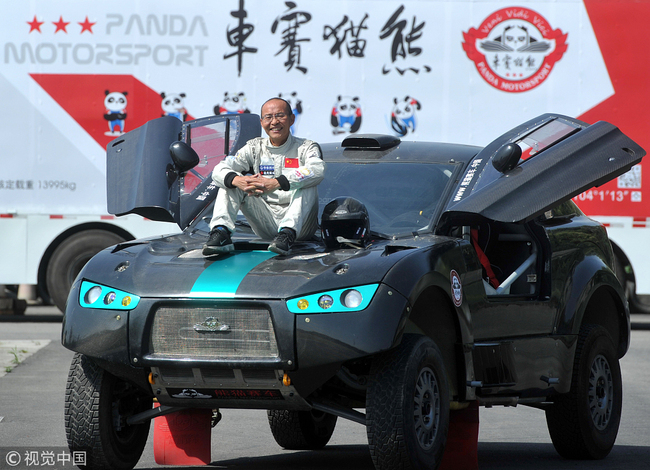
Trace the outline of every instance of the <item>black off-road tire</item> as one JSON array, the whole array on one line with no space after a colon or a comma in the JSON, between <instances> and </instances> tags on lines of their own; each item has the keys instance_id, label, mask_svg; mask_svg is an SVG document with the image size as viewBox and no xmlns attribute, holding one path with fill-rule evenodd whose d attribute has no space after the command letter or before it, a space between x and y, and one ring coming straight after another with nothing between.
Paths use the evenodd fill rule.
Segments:
<instances>
[{"instance_id":1,"label":"black off-road tire","mask_svg":"<svg viewBox=\"0 0 650 470\"><path fill-rule=\"evenodd\" d=\"M322 448L328 443L333 433L337 420L337 416L316 410L306 411L274 410L268 410L267 413L270 427L274 438L281 447L292 450L314 450Z\"/></svg>"},{"instance_id":2,"label":"black off-road tire","mask_svg":"<svg viewBox=\"0 0 650 470\"><path fill-rule=\"evenodd\" d=\"M114 233L98 229L81 231L69 237L58 246L53 253L46 270L46 283L49 296L53 303L63 312L65 308L68 295L73 282L85 264L98 252L107 247L124 241L124 238Z\"/></svg>"},{"instance_id":3,"label":"black off-road tire","mask_svg":"<svg viewBox=\"0 0 650 470\"><path fill-rule=\"evenodd\" d=\"M571 391L566 395L559 397L551 408L546 409L547 424L554 447L561 456L568 459L601 459L607 456L614 445L620 424L622 401L622 382L619 362L614 344L609 334L603 327L595 325L586 325L581 328L574 363Z\"/></svg>"},{"instance_id":4,"label":"black off-road tire","mask_svg":"<svg viewBox=\"0 0 650 470\"><path fill-rule=\"evenodd\" d=\"M106 372L87 357L77 353L73 358L66 386L64 418L67 442L71 451L86 451L86 469L107 470L129 470L134 468L141 456L149 434L150 422L129 426L125 424L127 417L151 408L152 400L135 387ZM120 420L121 428L117 426L116 420Z\"/></svg>"},{"instance_id":5,"label":"black off-road tire","mask_svg":"<svg viewBox=\"0 0 650 470\"><path fill-rule=\"evenodd\" d=\"M366 401L367 423L367 432L371 456L376 470L419 469L436 469L440 464L446 443L449 426L449 389L445 366L438 346L429 338L416 335L404 335L399 347L381 355L373 361Z\"/></svg>"}]
</instances>

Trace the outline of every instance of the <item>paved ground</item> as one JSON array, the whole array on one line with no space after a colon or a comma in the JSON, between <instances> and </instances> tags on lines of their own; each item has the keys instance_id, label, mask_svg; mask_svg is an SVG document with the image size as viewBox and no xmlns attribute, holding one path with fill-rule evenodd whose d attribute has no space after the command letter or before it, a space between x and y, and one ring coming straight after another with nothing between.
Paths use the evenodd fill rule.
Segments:
<instances>
[{"instance_id":1,"label":"paved ground","mask_svg":"<svg viewBox=\"0 0 650 470\"><path fill-rule=\"evenodd\" d=\"M631 350L621 363L624 381L624 403L621 427L615 448L606 460L591 462L564 461L555 452L548 435L543 412L528 407L480 409L480 425L478 449L480 470L522 469L533 470L605 469L609 470L650 469L650 444L648 423L650 419L650 397L647 392L647 385L650 381L650 316L635 316ZM64 452L67 448L63 426L63 399L68 368L73 354L60 345L60 314L56 309L45 307L31 307L23 319L7 322L0 319L0 342L6 348L17 348L20 364L13 364L14 353L8 353L12 370L0 379L0 451L33 447ZM223 410L224 420L212 431L212 468L259 470L302 469L369 470L373 468L368 451L365 427L340 418L330 444L320 452L284 451L272 439L264 410ZM153 431L137 469L162 468L153 461ZM42 348L29 356L30 347ZM0 461L0 469L7 468Z\"/></svg>"},{"instance_id":2,"label":"paved ground","mask_svg":"<svg viewBox=\"0 0 650 470\"><path fill-rule=\"evenodd\" d=\"M0 337L0 377L9 373L18 365L24 361L30 356L49 344L52 339L46 339L33 336L29 338L9 338L5 335ZM50 306L29 306L24 315L0 315L0 330L3 323L27 322L32 324L49 323L58 323L62 321L62 314L56 307ZM36 335L37 328L31 335Z\"/></svg>"}]
</instances>

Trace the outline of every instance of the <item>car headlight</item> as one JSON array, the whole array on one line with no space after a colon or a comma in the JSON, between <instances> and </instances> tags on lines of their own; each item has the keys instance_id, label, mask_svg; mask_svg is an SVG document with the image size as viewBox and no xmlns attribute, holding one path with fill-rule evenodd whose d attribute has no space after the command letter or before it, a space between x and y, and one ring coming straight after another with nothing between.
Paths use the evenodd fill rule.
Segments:
<instances>
[{"instance_id":1,"label":"car headlight","mask_svg":"<svg viewBox=\"0 0 650 470\"><path fill-rule=\"evenodd\" d=\"M372 284L318 293L305 296L295 297L286 301L287 307L290 312L299 314L304 313L335 313L359 311L365 309L369 304L378 288L378 284Z\"/></svg>"},{"instance_id":2,"label":"car headlight","mask_svg":"<svg viewBox=\"0 0 650 470\"><path fill-rule=\"evenodd\" d=\"M330 295L326 294L319 297L318 302L319 307L326 310L332 307L334 302L332 297Z\"/></svg>"},{"instance_id":3,"label":"car headlight","mask_svg":"<svg viewBox=\"0 0 650 470\"><path fill-rule=\"evenodd\" d=\"M357 308L362 304L363 300L363 296L359 290L353 289L348 289L341 294L341 302L345 307L350 308Z\"/></svg>"},{"instance_id":4,"label":"car headlight","mask_svg":"<svg viewBox=\"0 0 650 470\"><path fill-rule=\"evenodd\" d=\"M123 310L130 310L135 308L139 304L140 297L117 289L112 288L88 281L82 281L79 296L79 302L82 307L100 309Z\"/></svg>"},{"instance_id":5,"label":"car headlight","mask_svg":"<svg viewBox=\"0 0 650 470\"><path fill-rule=\"evenodd\" d=\"M87 291L83 297L83 298L85 302L86 303L90 305L95 303L99 298L100 297L102 292L102 288L98 285L94 285L89 289Z\"/></svg>"}]
</instances>

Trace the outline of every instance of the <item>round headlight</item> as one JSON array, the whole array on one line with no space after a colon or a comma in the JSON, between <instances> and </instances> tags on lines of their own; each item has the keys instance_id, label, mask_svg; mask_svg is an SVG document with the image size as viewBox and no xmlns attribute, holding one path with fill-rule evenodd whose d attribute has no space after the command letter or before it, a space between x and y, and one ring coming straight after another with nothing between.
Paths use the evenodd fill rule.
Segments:
<instances>
[{"instance_id":1,"label":"round headlight","mask_svg":"<svg viewBox=\"0 0 650 470\"><path fill-rule=\"evenodd\" d=\"M130 296L125 296L122 300L122 306L127 307L129 306L132 300Z\"/></svg>"},{"instance_id":2,"label":"round headlight","mask_svg":"<svg viewBox=\"0 0 650 470\"><path fill-rule=\"evenodd\" d=\"M323 309L329 309L333 304L333 298L329 295L322 295L318 300L318 305Z\"/></svg>"},{"instance_id":3,"label":"round headlight","mask_svg":"<svg viewBox=\"0 0 650 470\"><path fill-rule=\"evenodd\" d=\"M302 299L297 302L297 305L300 310L304 310L308 308L309 307L309 303L308 300L304 299Z\"/></svg>"},{"instance_id":4,"label":"round headlight","mask_svg":"<svg viewBox=\"0 0 650 470\"><path fill-rule=\"evenodd\" d=\"M115 299L116 297L116 293L111 291L104 297L104 302L106 305L110 305Z\"/></svg>"},{"instance_id":5,"label":"round headlight","mask_svg":"<svg viewBox=\"0 0 650 470\"><path fill-rule=\"evenodd\" d=\"M96 301L98 300L101 295L103 289L99 286L95 286L93 287L87 291L84 297L84 301L88 304L92 304Z\"/></svg>"},{"instance_id":6,"label":"round headlight","mask_svg":"<svg viewBox=\"0 0 650 470\"><path fill-rule=\"evenodd\" d=\"M358 290L350 289L343 292L341 296L341 302L345 307L350 308L356 308L360 306L363 300L362 294Z\"/></svg>"}]
</instances>

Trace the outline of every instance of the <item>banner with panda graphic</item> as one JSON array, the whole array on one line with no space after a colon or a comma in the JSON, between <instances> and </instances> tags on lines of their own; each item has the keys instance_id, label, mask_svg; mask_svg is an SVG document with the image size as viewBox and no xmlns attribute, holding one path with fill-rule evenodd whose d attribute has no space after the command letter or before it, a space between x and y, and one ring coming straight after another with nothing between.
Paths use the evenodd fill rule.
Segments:
<instances>
[{"instance_id":1,"label":"banner with panda graphic","mask_svg":"<svg viewBox=\"0 0 650 470\"><path fill-rule=\"evenodd\" d=\"M237 0L177 2L173 0L92 2L37 0L13 4L2 32L2 66L0 70L0 92L8 115L1 132L4 142L11 141L10 151L23 159L13 158L0 177L0 199L3 205L38 207L44 195L37 181L59 181L69 189L57 191L46 200L59 201L63 211L103 210L104 147L112 140L154 118L167 114L183 120L216 114L255 112L269 97L280 96L291 102L296 116L293 133L321 142L339 141L351 133L387 133L411 140L434 140L483 145L520 122L547 111L580 117L612 97L615 91L595 32L609 26L590 23L590 10L603 7L604 2L570 0L509 2L412 0Z\"/></svg>"}]
</instances>

